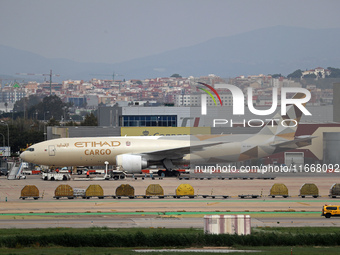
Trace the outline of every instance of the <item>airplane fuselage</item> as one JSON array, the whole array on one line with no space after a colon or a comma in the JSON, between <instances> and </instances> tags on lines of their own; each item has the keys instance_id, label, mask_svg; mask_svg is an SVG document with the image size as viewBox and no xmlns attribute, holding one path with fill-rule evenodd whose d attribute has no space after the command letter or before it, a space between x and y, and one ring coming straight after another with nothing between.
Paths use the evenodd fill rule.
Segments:
<instances>
[{"instance_id":1,"label":"airplane fuselage","mask_svg":"<svg viewBox=\"0 0 340 255\"><path fill-rule=\"evenodd\" d=\"M111 165L116 165L116 156L123 154L137 154L169 149L179 146L187 146L189 142L188 140L178 141L172 144L165 140L156 140L157 137L148 137L144 138L138 137L91 137L89 138L63 138L55 139L39 143L32 146L25 152L21 154L21 158L26 161L29 162L42 165L55 166L80 166L78 165L93 166L104 165L106 160Z\"/></svg>"},{"instance_id":2,"label":"airplane fuselage","mask_svg":"<svg viewBox=\"0 0 340 255\"><path fill-rule=\"evenodd\" d=\"M60 167L69 166L96 166L105 165L105 161L112 165L120 164L117 160L125 161L125 165L133 170L125 169L128 172L138 172L143 168L150 165L160 165L165 159L169 159L175 164L206 164L235 162L255 158L263 157L273 153L274 148L270 146L271 136L262 136L260 140L252 141L252 136L222 135L205 137L195 136L169 137L100 137L78 138L62 138L46 141L33 145L21 154L21 158L25 161L41 165ZM264 146L258 146L260 141ZM196 147L202 145L202 149ZM134 165L131 168L131 161ZM127 155L122 158L121 155Z\"/></svg>"}]
</instances>

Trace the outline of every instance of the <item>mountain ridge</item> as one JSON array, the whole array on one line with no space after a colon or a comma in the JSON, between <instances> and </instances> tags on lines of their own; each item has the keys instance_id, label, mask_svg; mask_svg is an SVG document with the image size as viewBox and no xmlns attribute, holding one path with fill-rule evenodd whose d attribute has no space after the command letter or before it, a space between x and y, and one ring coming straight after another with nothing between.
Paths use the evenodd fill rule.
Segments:
<instances>
[{"instance_id":1,"label":"mountain ridge","mask_svg":"<svg viewBox=\"0 0 340 255\"><path fill-rule=\"evenodd\" d=\"M309 69L317 67L340 67L340 56L337 51L340 40L340 28L316 29L281 26L263 28L226 37L217 37L195 45L183 47L165 52L114 64L104 63L82 63L67 59L50 59L31 52L16 49L9 46L0 45L0 74L9 75L17 73L48 73L50 69L61 75L60 79L80 79L87 80L91 78L103 78L108 79L108 77L94 77L90 75L97 73L110 74L114 71L125 76L119 79L140 79L171 76L175 72L185 77L192 76L204 76L212 73L224 77L235 77L241 75L267 74L280 73L286 75L298 69Z\"/></svg>"}]
</instances>

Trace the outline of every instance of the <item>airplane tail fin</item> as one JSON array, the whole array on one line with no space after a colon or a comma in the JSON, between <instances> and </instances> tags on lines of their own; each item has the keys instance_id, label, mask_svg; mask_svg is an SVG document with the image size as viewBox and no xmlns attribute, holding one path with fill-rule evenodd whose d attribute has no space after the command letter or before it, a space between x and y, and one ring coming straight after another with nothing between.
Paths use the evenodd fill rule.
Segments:
<instances>
[{"instance_id":1,"label":"airplane tail fin","mask_svg":"<svg viewBox=\"0 0 340 255\"><path fill-rule=\"evenodd\" d=\"M280 112L276 113L272 120L263 127L258 134L263 135L274 135L276 139L274 140L294 140L296 131L302 115L302 111L295 105L288 105L287 108L286 115L281 116ZM293 96L293 99L299 99L304 98L307 96L303 93L298 93ZM305 106L305 104L302 105Z\"/></svg>"}]
</instances>

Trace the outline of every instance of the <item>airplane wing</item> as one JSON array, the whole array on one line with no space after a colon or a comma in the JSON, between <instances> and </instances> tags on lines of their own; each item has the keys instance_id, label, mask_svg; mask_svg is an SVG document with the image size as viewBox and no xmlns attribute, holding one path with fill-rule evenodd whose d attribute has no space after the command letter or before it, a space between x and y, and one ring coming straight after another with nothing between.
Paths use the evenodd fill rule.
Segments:
<instances>
[{"instance_id":1,"label":"airplane wing","mask_svg":"<svg viewBox=\"0 0 340 255\"><path fill-rule=\"evenodd\" d=\"M279 149L293 149L301 147L310 145L313 138L315 138L315 136L299 136L301 137L297 137L293 140L288 141L280 142L273 144L270 145L273 146Z\"/></svg>"},{"instance_id":2,"label":"airplane wing","mask_svg":"<svg viewBox=\"0 0 340 255\"><path fill-rule=\"evenodd\" d=\"M195 151L201 151L208 147L209 147L217 145L224 143L222 142L216 142L212 143L204 143L193 145L186 146L175 148L169 149L150 152L140 154L143 155L146 159L151 160L161 160L166 158L167 159L179 159L183 158L184 155L187 154L191 153Z\"/></svg>"}]
</instances>

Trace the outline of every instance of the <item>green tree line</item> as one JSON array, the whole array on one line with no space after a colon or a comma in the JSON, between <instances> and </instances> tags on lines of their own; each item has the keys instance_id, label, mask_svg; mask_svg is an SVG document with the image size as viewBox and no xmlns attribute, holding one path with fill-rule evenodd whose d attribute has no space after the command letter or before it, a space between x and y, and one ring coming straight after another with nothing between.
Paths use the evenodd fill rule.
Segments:
<instances>
[{"instance_id":1,"label":"green tree line","mask_svg":"<svg viewBox=\"0 0 340 255\"><path fill-rule=\"evenodd\" d=\"M340 70L339 68L327 67L327 68L330 72L331 73L324 78L340 78ZM298 69L288 75L287 78L297 79L301 79L303 71L300 69ZM321 74L316 75L314 74L308 74L310 75L306 75L302 78L307 79L313 79L317 78L317 76L321 77Z\"/></svg>"},{"instance_id":2,"label":"green tree line","mask_svg":"<svg viewBox=\"0 0 340 255\"><path fill-rule=\"evenodd\" d=\"M68 120L62 122L63 125L68 126L97 126L97 118L94 113L87 114L84 119L80 118L83 121L77 121L70 118L69 109L72 105L63 102L57 95L49 96L42 99L35 95L31 95L31 96L23 98L14 104L13 112L9 113L2 113L0 116L0 142L1 146L7 146L9 141L12 153L16 153L30 145L43 141L45 138L45 133L48 126L60 126L62 120Z\"/></svg>"},{"instance_id":3,"label":"green tree line","mask_svg":"<svg viewBox=\"0 0 340 255\"><path fill-rule=\"evenodd\" d=\"M333 88L333 83L339 83L340 81L340 70L339 68L327 67L328 70L330 70L330 74L325 77L326 78L321 78L321 74L316 75L314 74L304 75L302 79L302 75L303 71L300 69L296 70L288 75L286 77L302 84L303 87L306 87L308 85L316 85L317 88L324 89L329 89Z\"/></svg>"}]
</instances>

